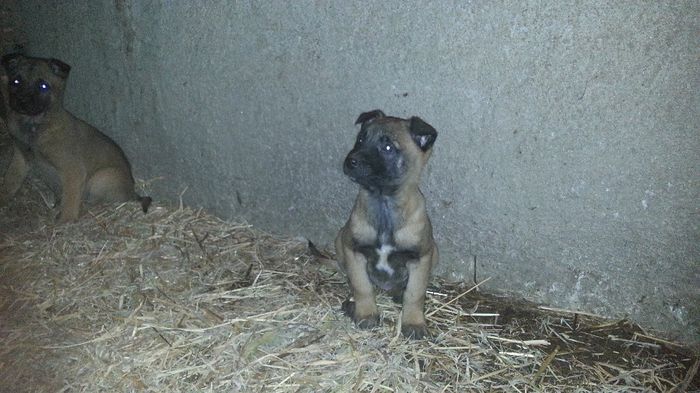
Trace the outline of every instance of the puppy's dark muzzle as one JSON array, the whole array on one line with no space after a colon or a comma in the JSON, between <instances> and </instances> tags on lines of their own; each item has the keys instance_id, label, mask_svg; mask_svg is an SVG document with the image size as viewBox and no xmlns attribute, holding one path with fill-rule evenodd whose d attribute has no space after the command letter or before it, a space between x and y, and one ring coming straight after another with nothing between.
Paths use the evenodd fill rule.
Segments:
<instances>
[{"instance_id":1,"label":"puppy's dark muzzle","mask_svg":"<svg viewBox=\"0 0 700 393\"><path fill-rule=\"evenodd\" d=\"M344 174L354 179L361 175L361 172L363 172L361 162L354 154L350 153L346 158L344 162L343 168L344 170Z\"/></svg>"},{"instance_id":2,"label":"puppy's dark muzzle","mask_svg":"<svg viewBox=\"0 0 700 393\"><path fill-rule=\"evenodd\" d=\"M9 98L9 106L16 112L24 115L33 116L39 115L47 110L49 106L49 100L35 95L27 94L11 94Z\"/></svg>"}]
</instances>

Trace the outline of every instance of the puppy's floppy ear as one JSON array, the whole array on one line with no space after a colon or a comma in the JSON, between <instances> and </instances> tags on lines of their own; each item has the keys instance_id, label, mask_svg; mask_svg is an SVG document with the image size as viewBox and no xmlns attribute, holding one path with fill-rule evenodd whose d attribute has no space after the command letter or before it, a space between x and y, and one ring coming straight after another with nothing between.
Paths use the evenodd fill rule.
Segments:
<instances>
[{"instance_id":1,"label":"puppy's floppy ear","mask_svg":"<svg viewBox=\"0 0 700 393\"><path fill-rule=\"evenodd\" d=\"M360 114L355 123L356 124L360 124L364 125L364 123L374 120L378 118L382 118L386 116L385 115L381 110L378 109Z\"/></svg>"},{"instance_id":2,"label":"puppy's floppy ear","mask_svg":"<svg viewBox=\"0 0 700 393\"><path fill-rule=\"evenodd\" d=\"M10 53L12 54L7 54L2 57L1 65L7 70L7 72L11 74L15 72L20 59L24 56L18 53Z\"/></svg>"},{"instance_id":3,"label":"puppy's floppy ear","mask_svg":"<svg viewBox=\"0 0 700 393\"><path fill-rule=\"evenodd\" d=\"M53 73L58 76L64 79L67 78L71 68L71 66L59 60L55 59L49 59L49 65Z\"/></svg>"},{"instance_id":4,"label":"puppy's floppy ear","mask_svg":"<svg viewBox=\"0 0 700 393\"><path fill-rule=\"evenodd\" d=\"M419 147L422 151L426 151L430 149L435 141L437 137L437 131L430 125L418 117L412 117L410 120L410 133L414 141Z\"/></svg>"}]
</instances>

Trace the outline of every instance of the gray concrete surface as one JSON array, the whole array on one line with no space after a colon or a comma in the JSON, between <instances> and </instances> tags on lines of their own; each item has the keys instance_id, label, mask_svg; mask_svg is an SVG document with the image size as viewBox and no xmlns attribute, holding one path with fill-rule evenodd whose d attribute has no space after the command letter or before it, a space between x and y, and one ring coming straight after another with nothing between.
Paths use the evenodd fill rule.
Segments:
<instances>
[{"instance_id":1,"label":"gray concrete surface","mask_svg":"<svg viewBox=\"0 0 700 393\"><path fill-rule=\"evenodd\" d=\"M57 57L73 65L67 107L112 135L131 157L136 176L150 181L151 194L158 199L177 200L182 192L185 203L205 207L225 218L244 218L260 228L328 245L350 210L356 187L342 176L341 161L355 139L353 121L360 112L377 108L398 116L420 115L440 132L424 185L442 254L439 275L470 281L491 277L487 287L560 307L619 317L628 316L648 327L664 330L670 337L698 342L700 328L700 1L626 2L324 2L214 2L97 0L54 2L23 0L19 5L32 55Z\"/></svg>"}]
</instances>

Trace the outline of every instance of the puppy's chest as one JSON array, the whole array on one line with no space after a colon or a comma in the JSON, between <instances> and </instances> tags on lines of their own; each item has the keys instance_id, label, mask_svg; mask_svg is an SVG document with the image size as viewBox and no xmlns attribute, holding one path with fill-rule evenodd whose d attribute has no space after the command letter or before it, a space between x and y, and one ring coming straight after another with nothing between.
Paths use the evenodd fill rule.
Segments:
<instances>
[{"instance_id":1,"label":"puppy's chest","mask_svg":"<svg viewBox=\"0 0 700 393\"><path fill-rule=\"evenodd\" d=\"M374 242L370 244L362 244L356 243L355 250L363 255L369 264L390 274L403 267L409 262L418 260L420 256L418 250L414 248L399 248L395 244Z\"/></svg>"},{"instance_id":2,"label":"puppy's chest","mask_svg":"<svg viewBox=\"0 0 700 393\"><path fill-rule=\"evenodd\" d=\"M27 119L22 116L18 116L15 118L10 120L10 127L8 127L11 135L15 138L23 150L35 149L37 145L39 137L42 135L42 125L33 119Z\"/></svg>"},{"instance_id":3,"label":"puppy's chest","mask_svg":"<svg viewBox=\"0 0 700 393\"><path fill-rule=\"evenodd\" d=\"M11 134L16 140L18 144L22 150L30 150L36 143L36 138L37 134L34 127L19 126L21 127L11 128Z\"/></svg>"},{"instance_id":4,"label":"puppy's chest","mask_svg":"<svg viewBox=\"0 0 700 393\"><path fill-rule=\"evenodd\" d=\"M419 258L417 245L406 244L405 237L401 235L407 228L403 227L404 223L390 199L377 200L369 204L370 218L367 223L374 231L364 234L364 238L355 240L356 250L363 254L370 264L390 273L408 262Z\"/></svg>"},{"instance_id":5,"label":"puppy's chest","mask_svg":"<svg viewBox=\"0 0 700 393\"><path fill-rule=\"evenodd\" d=\"M417 249L397 247L393 242L382 243L378 241L371 244L357 244L355 250L363 255L366 261L366 271L371 282L376 286L384 290L390 291L395 290L402 290L406 287L409 276L409 269L408 264L419 262L419 253Z\"/></svg>"}]
</instances>

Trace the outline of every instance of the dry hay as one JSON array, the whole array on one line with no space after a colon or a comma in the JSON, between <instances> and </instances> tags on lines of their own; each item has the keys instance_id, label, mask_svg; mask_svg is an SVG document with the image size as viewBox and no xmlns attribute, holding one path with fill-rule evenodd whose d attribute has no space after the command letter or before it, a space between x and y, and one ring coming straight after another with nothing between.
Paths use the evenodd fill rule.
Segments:
<instances>
[{"instance_id":1,"label":"dry hay","mask_svg":"<svg viewBox=\"0 0 700 393\"><path fill-rule=\"evenodd\" d=\"M469 392L513 391L631 392L699 390L698 361L687 349L652 336L627 321L611 321L580 313L540 308L530 303L480 294L478 288L435 281L425 306L433 339L411 342L399 335L400 308L383 295L378 299L383 318L382 328L371 331L358 331L339 310L348 290L344 280L302 239L287 239L260 232L245 224L230 223L189 207L156 205L144 216L133 203L91 210L75 224L55 225L48 210L27 185L14 202L0 210L0 390L7 392L363 392Z\"/></svg>"}]
</instances>

